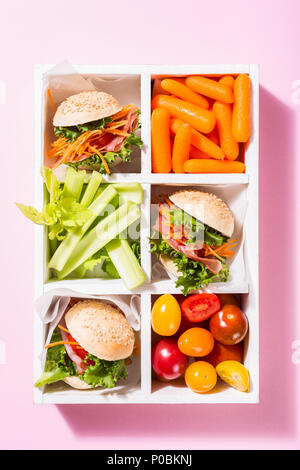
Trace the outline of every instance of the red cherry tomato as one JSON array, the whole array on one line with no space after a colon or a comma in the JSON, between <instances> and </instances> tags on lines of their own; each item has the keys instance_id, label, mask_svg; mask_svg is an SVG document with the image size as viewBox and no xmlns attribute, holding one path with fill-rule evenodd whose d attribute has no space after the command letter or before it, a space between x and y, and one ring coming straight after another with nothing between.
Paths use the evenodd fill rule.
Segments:
<instances>
[{"instance_id":1,"label":"red cherry tomato","mask_svg":"<svg viewBox=\"0 0 300 470\"><path fill-rule=\"evenodd\" d=\"M246 316L237 306L233 305L225 305L222 309L210 318L209 325L210 330L216 340L221 343L225 345L233 345L238 343L242 341L245 337L247 333L248 329L248 321Z\"/></svg>"},{"instance_id":2,"label":"red cherry tomato","mask_svg":"<svg viewBox=\"0 0 300 470\"><path fill-rule=\"evenodd\" d=\"M216 341L215 340L214 347L211 353L204 357L203 356L203 360L211 364L215 367L220 363L228 360L232 360L243 363L243 344L242 342L235 345L224 345Z\"/></svg>"},{"instance_id":3,"label":"red cherry tomato","mask_svg":"<svg viewBox=\"0 0 300 470\"><path fill-rule=\"evenodd\" d=\"M205 320L209 318L213 315L220 310L221 306L220 301L216 295L207 293L201 293L192 295L186 298L181 305L181 309L183 314L185 318L191 322L200 322Z\"/></svg>"},{"instance_id":4,"label":"red cherry tomato","mask_svg":"<svg viewBox=\"0 0 300 470\"><path fill-rule=\"evenodd\" d=\"M173 380L180 377L185 371L188 365L188 358L178 348L176 340L172 338L163 338L154 345L152 349L152 366L159 378L166 380Z\"/></svg>"}]
</instances>

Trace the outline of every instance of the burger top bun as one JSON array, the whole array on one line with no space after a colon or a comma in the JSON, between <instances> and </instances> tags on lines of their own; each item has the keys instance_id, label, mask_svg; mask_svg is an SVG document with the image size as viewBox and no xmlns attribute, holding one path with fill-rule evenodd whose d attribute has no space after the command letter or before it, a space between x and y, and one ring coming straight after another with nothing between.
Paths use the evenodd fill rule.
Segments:
<instances>
[{"instance_id":1,"label":"burger top bun","mask_svg":"<svg viewBox=\"0 0 300 470\"><path fill-rule=\"evenodd\" d=\"M130 324L122 313L114 307L99 300L85 300L77 303L66 313L65 318L66 324L69 331L73 338L89 353L101 359L111 361L123 359L128 357L132 354L134 345L134 333Z\"/></svg>"},{"instance_id":2,"label":"burger top bun","mask_svg":"<svg viewBox=\"0 0 300 470\"><path fill-rule=\"evenodd\" d=\"M60 127L71 126L86 123L110 116L120 111L122 107L118 101L111 95L105 92L91 91L83 92L69 97L60 104L54 116L53 123L54 127Z\"/></svg>"},{"instance_id":3,"label":"burger top bun","mask_svg":"<svg viewBox=\"0 0 300 470\"><path fill-rule=\"evenodd\" d=\"M195 190L181 190L169 196L172 203L188 214L212 228L220 232L227 237L231 237L234 229L234 218L232 213L227 204L215 195L213 194Z\"/></svg>"},{"instance_id":4,"label":"burger top bun","mask_svg":"<svg viewBox=\"0 0 300 470\"><path fill-rule=\"evenodd\" d=\"M79 377L75 376L65 377L64 382L66 383L70 386L74 388L83 390L92 389L93 387L82 380Z\"/></svg>"}]
</instances>

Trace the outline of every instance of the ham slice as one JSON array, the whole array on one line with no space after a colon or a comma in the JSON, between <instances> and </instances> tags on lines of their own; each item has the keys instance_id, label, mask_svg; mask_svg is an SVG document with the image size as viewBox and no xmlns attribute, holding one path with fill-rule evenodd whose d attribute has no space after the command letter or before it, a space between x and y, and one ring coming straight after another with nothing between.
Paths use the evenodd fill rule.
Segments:
<instances>
[{"instance_id":1,"label":"ham slice","mask_svg":"<svg viewBox=\"0 0 300 470\"><path fill-rule=\"evenodd\" d=\"M178 243L177 241L171 238L165 240L171 247L183 253L189 258L195 261L200 262L204 265L214 274L218 274L221 269L222 269L222 265L220 261L216 259L212 258L202 257L198 256L197 251L195 249L183 244Z\"/></svg>"},{"instance_id":2,"label":"ham slice","mask_svg":"<svg viewBox=\"0 0 300 470\"><path fill-rule=\"evenodd\" d=\"M101 147L99 150L103 152L107 152L110 151L115 152L119 152L124 144L126 139L126 137L120 136L116 136L118 135L112 136L111 134L109 135L113 137L111 141L106 145ZM137 123L137 109L133 107L128 113L125 119L126 119L126 123L121 127L120 126L120 130L125 132L129 134L135 130Z\"/></svg>"},{"instance_id":3,"label":"ham slice","mask_svg":"<svg viewBox=\"0 0 300 470\"><path fill-rule=\"evenodd\" d=\"M153 228L161 233L163 238L172 248L185 254L188 258L201 263L209 269L212 273L217 275L220 271L222 269L222 265L220 261L214 258L199 256L199 251L201 252L204 243L200 241L202 240L197 240L196 244L187 244L182 240L177 240L171 237L170 236L170 227L167 219L160 213Z\"/></svg>"},{"instance_id":4,"label":"ham slice","mask_svg":"<svg viewBox=\"0 0 300 470\"><path fill-rule=\"evenodd\" d=\"M119 152L125 143L127 137L106 133L101 135L97 141L95 141L94 145L100 153L113 152ZM127 122L123 125L118 129L129 134L134 131L137 125L138 118L137 117L137 108L132 108L123 119ZM75 157L73 162L82 162L90 156L83 154Z\"/></svg>"}]
</instances>

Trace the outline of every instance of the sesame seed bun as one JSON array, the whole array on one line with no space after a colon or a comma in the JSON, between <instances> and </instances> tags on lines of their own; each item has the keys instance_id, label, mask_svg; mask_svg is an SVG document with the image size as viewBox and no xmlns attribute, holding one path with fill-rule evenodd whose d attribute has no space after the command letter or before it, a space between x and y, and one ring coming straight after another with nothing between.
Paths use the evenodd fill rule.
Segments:
<instances>
[{"instance_id":1,"label":"sesame seed bun","mask_svg":"<svg viewBox=\"0 0 300 470\"><path fill-rule=\"evenodd\" d=\"M69 97L60 104L54 116L53 125L56 127L62 126L63 127L87 123L93 121L111 116L119 111L123 108L118 101L111 95L104 92L92 91L83 92Z\"/></svg>"},{"instance_id":2,"label":"sesame seed bun","mask_svg":"<svg viewBox=\"0 0 300 470\"><path fill-rule=\"evenodd\" d=\"M66 324L69 331L73 338L89 353L101 359L109 361L124 359L128 357L132 354L134 345L134 333L131 326L123 314L114 307L101 301L95 300L85 300L77 303L66 313L65 318Z\"/></svg>"},{"instance_id":3,"label":"sesame seed bun","mask_svg":"<svg viewBox=\"0 0 300 470\"><path fill-rule=\"evenodd\" d=\"M65 377L64 382L66 383L70 386L74 388L83 390L92 389L93 387L82 380L79 377L75 376Z\"/></svg>"},{"instance_id":4,"label":"sesame seed bun","mask_svg":"<svg viewBox=\"0 0 300 470\"><path fill-rule=\"evenodd\" d=\"M232 236L234 228L234 218L232 213L227 204L215 195L210 193L194 190L180 190L168 197L172 203L188 214L194 217L198 220L228 237Z\"/></svg>"}]
</instances>

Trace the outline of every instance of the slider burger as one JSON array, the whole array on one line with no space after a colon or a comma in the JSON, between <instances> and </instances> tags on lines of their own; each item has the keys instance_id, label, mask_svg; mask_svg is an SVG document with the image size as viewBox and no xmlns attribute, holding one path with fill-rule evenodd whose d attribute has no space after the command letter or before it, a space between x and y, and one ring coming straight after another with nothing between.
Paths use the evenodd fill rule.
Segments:
<instances>
[{"instance_id":1,"label":"slider burger","mask_svg":"<svg viewBox=\"0 0 300 470\"><path fill-rule=\"evenodd\" d=\"M234 253L232 249L236 244L236 239L229 241L234 229L234 217L228 206L220 199L213 194L195 190L180 190L169 196L161 196L158 205L158 212L151 239L150 238L151 252L155 253L167 271L178 278L176 286L181 288L184 294L201 288L214 281L227 282L229 271L226 265L226 260L230 258Z\"/></svg>"},{"instance_id":2,"label":"slider burger","mask_svg":"<svg viewBox=\"0 0 300 470\"><path fill-rule=\"evenodd\" d=\"M52 144L49 156L53 161L51 168L55 169L62 164L66 164L77 169L94 170L104 173L111 173L110 168L122 161L130 161L130 155L132 151L132 145L142 148L142 141L135 133L139 125L138 119L139 109L130 104L124 107L109 93L94 91L89 91L70 96L60 104L55 113L53 121L54 131L57 138Z\"/></svg>"},{"instance_id":3,"label":"slider burger","mask_svg":"<svg viewBox=\"0 0 300 470\"><path fill-rule=\"evenodd\" d=\"M109 304L96 300L86 300L75 303L66 313L53 333L50 344L46 345L47 354L44 372L34 385L38 387L62 380L72 387L79 389L88 389L96 387L113 388L119 379L126 379L128 374L126 364L131 361L125 361L132 355L135 342L135 336L131 326L121 311Z\"/></svg>"}]
</instances>

